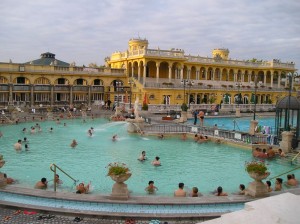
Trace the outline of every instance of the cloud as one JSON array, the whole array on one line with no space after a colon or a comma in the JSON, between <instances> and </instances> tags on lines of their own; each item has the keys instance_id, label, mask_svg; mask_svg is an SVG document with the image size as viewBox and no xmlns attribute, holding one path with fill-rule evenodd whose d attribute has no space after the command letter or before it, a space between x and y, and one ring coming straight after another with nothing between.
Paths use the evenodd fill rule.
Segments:
<instances>
[{"instance_id":1,"label":"cloud","mask_svg":"<svg viewBox=\"0 0 300 224\"><path fill-rule=\"evenodd\" d=\"M0 61L8 61L10 57L15 62L25 62L38 58L41 53L48 51L55 53L58 59L69 62L75 61L79 64L87 64L91 62L104 63L103 59L116 51L126 51L128 40L133 37L148 38L151 49L159 46L162 49L179 48L184 49L186 54L205 56L211 56L211 51L215 48L224 47L229 48L231 58L248 59L254 57L265 60L276 58L288 61L295 61L298 67L300 63L299 47L300 21L298 14L300 7L300 2L296 0L291 0L287 2L279 0L266 0L262 1L254 0L212 0L208 1L200 0L187 0L183 1L169 0L155 0L151 1L137 0L129 0L125 1L113 0L98 1L94 0L79 0L75 1L57 0L41 0L37 1L31 0L24 1L20 0L1 0L0 5L1 20L0 27L1 33L0 38L1 48Z\"/></svg>"}]
</instances>

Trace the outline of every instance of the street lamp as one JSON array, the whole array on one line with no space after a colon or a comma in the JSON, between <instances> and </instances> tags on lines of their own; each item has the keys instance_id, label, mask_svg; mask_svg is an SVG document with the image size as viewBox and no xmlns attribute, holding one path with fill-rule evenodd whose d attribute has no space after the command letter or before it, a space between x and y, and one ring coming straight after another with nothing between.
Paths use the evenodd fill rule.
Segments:
<instances>
[{"instance_id":1,"label":"street lamp","mask_svg":"<svg viewBox=\"0 0 300 224\"><path fill-rule=\"evenodd\" d=\"M188 98L189 106L188 106L190 109L191 98L190 94L191 86L195 85L194 84L194 81L192 80L190 81L189 81L187 85L189 86L189 91Z\"/></svg>"},{"instance_id":2,"label":"street lamp","mask_svg":"<svg viewBox=\"0 0 300 224\"><path fill-rule=\"evenodd\" d=\"M134 81L131 79L129 79L128 83L130 86L130 101L129 99L130 105L130 110L132 107L132 84L134 84Z\"/></svg>"},{"instance_id":3,"label":"street lamp","mask_svg":"<svg viewBox=\"0 0 300 224\"><path fill-rule=\"evenodd\" d=\"M240 100L241 102L240 93L240 88L242 85L242 84L240 81L235 84L238 89L238 99L237 97L238 101L237 102L239 108Z\"/></svg>"},{"instance_id":4,"label":"street lamp","mask_svg":"<svg viewBox=\"0 0 300 224\"><path fill-rule=\"evenodd\" d=\"M286 119L285 124L285 129L286 131L290 131L290 127L289 123L290 117L290 104L292 88L293 79L300 76L297 72L289 72L287 75L289 83L289 90L288 101L288 105L287 112L285 118Z\"/></svg>"},{"instance_id":5,"label":"street lamp","mask_svg":"<svg viewBox=\"0 0 300 224\"><path fill-rule=\"evenodd\" d=\"M184 90L184 103L186 103L185 97L186 93L185 95L185 89L186 85L190 85L190 86L194 84L194 81L188 79L184 79L182 80L181 81L182 86L183 84Z\"/></svg>"},{"instance_id":6,"label":"street lamp","mask_svg":"<svg viewBox=\"0 0 300 224\"><path fill-rule=\"evenodd\" d=\"M258 86L257 79L257 75L255 75L254 86L254 105L253 116L253 120L257 119L256 118L256 110L257 98L256 94ZM258 84L261 85L261 83ZM252 84L253 86L253 83Z\"/></svg>"},{"instance_id":7,"label":"street lamp","mask_svg":"<svg viewBox=\"0 0 300 224\"><path fill-rule=\"evenodd\" d=\"M118 81L116 81L115 84L116 84L117 96L117 105L119 108L119 86L121 86L122 82Z\"/></svg>"}]
</instances>

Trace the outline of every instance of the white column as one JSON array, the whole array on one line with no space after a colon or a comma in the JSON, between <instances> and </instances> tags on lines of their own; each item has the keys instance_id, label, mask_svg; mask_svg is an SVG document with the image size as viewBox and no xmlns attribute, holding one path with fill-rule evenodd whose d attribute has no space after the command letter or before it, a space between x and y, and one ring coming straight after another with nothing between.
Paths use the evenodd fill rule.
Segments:
<instances>
[{"instance_id":1,"label":"white column","mask_svg":"<svg viewBox=\"0 0 300 224\"><path fill-rule=\"evenodd\" d=\"M169 66L169 72L168 79L169 77L169 82L171 82L172 74L172 66Z\"/></svg>"},{"instance_id":2,"label":"white column","mask_svg":"<svg viewBox=\"0 0 300 224\"><path fill-rule=\"evenodd\" d=\"M267 76L268 75L264 74L264 86L266 86Z\"/></svg>"},{"instance_id":3,"label":"white column","mask_svg":"<svg viewBox=\"0 0 300 224\"><path fill-rule=\"evenodd\" d=\"M281 74L278 74L278 88L280 88L281 78Z\"/></svg>"},{"instance_id":4,"label":"white column","mask_svg":"<svg viewBox=\"0 0 300 224\"><path fill-rule=\"evenodd\" d=\"M181 68L180 75L182 81L183 79L183 68Z\"/></svg>"},{"instance_id":5,"label":"white column","mask_svg":"<svg viewBox=\"0 0 300 224\"><path fill-rule=\"evenodd\" d=\"M140 80L140 71L141 67L142 66L138 65L138 80Z\"/></svg>"},{"instance_id":6,"label":"white column","mask_svg":"<svg viewBox=\"0 0 300 224\"><path fill-rule=\"evenodd\" d=\"M273 78L274 74L272 72L271 74L271 79L270 84L272 88L273 86Z\"/></svg>"},{"instance_id":7,"label":"white column","mask_svg":"<svg viewBox=\"0 0 300 224\"><path fill-rule=\"evenodd\" d=\"M156 81L158 84L159 80L159 63L156 63Z\"/></svg>"},{"instance_id":8,"label":"white column","mask_svg":"<svg viewBox=\"0 0 300 224\"><path fill-rule=\"evenodd\" d=\"M144 68L143 75L143 85L145 85L146 77L146 65L144 65L143 68Z\"/></svg>"},{"instance_id":9,"label":"white column","mask_svg":"<svg viewBox=\"0 0 300 224\"><path fill-rule=\"evenodd\" d=\"M207 80L208 76L208 74L207 76L208 71L209 70L205 69L205 80Z\"/></svg>"}]
</instances>

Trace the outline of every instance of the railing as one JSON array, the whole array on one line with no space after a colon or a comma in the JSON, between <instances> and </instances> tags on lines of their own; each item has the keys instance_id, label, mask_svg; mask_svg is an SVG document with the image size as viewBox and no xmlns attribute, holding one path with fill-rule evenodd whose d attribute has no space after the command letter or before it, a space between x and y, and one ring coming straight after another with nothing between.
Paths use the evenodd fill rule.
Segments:
<instances>
[{"instance_id":1,"label":"railing","mask_svg":"<svg viewBox=\"0 0 300 224\"><path fill-rule=\"evenodd\" d=\"M175 105L155 104L149 104L148 107L148 111L158 114L166 114L170 113L171 110L177 111L181 111L181 105ZM190 104L190 111L197 110L202 110L212 114L209 115L214 115L214 111L211 106L216 104ZM226 114L230 113L234 114L236 110L237 104L222 104L221 106L220 113ZM256 111L259 112L270 112L275 111L275 105L273 104L257 104L256 107ZM239 105L241 112L245 112L249 113L253 112L254 108L254 104L241 104Z\"/></svg>"},{"instance_id":2,"label":"railing","mask_svg":"<svg viewBox=\"0 0 300 224\"><path fill-rule=\"evenodd\" d=\"M75 185L77 184L75 183L79 181L77 180L76 180L68 174L55 164L51 164L50 167L50 169L53 173L54 171L54 180L53 178L54 185L53 183L54 187L54 191L56 191L56 189L57 185L55 181L56 179L56 169L58 169L68 177L73 180Z\"/></svg>"},{"instance_id":3,"label":"railing","mask_svg":"<svg viewBox=\"0 0 300 224\"><path fill-rule=\"evenodd\" d=\"M84 92L88 91L88 86L73 86L73 91L86 91Z\"/></svg>"},{"instance_id":4,"label":"railing","mask_svg":"<svg viewBox=\"0 0 300 224\"><path fill-rule=\"evenodd\" d=\"M51 90L51 86L49 85L35 85L34 87L34 91L50 91Z\"/></svg>"},{"instance_id":5,"label":"railing","mask_svg":"<svg viewBox=\"0 0 300 224\"><path fill-rule=\"evenodd\" d=\"M268 180L270 180L274 179L278 177L291 172L295 170L300 169L300 166L297 167L292 169L280 174L273 177Z\"/></svg>"},{"instance_id":6,"label":"railing","mask_svg":"<svg viewBox=\"0 0 300 224\"><path fill-rule=\"evenodd\" d=\"M293 162L300 154L300 152L299 152L292 158L291 163L292 165L293 163Z\"/></svg>"},{"instance_id":7,"label":"railing","mask_svg":"<svg viewBox=\"0 0 300 224\"><path fill-rule=\"evenodd\" d=\"M14 85L13 87L13 91L30 91L30 86L28 85Z\"/></svg>"},{"instance_id":8,"label":"railing","mask_svg":"<svg viewBox=\"0 0 300 224\"><path fill-rule=\"evenodd\" d=\"M270 135L250 135L249 133L237 131L233 131L221 129L216 129L213 127L198 127L190 125L170 124L152 124L154 125L144 127L144 131L150 133L185 133L200 134L204 135L217 137L232 140L238 142L249 144L270 144L271 142Z\"/></svg>"}]
</instances>

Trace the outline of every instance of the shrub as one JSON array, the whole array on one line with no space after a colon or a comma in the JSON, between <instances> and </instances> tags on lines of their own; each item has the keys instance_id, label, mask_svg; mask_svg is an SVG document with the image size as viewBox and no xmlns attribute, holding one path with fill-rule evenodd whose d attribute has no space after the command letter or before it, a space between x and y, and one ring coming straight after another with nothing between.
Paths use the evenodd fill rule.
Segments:
<instances>
[{"instance_id":1,"label":"shrub","mask_svg":"<svg viewBox=\"0 0 300 224\"><path fill-rule=\"evenodd\" d=\"M182 111L187 111L188 109L188 107L186 103L183 103L181 106Z\"/></svg>"},{"instance_id":2,"label":"shrub","mask_svg":"<svg viewBox=\"0 0 300 224\"><path fill-rule=\"evenodd\" d=\"M265 174L267 170L267 168L264 162L258 161L252 161L250 162L246 162L245 166L245 170L249 173L253 173L252 172L259 174Z\"/></svg>"}]
</instances>

